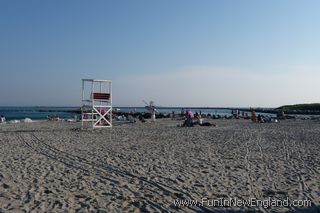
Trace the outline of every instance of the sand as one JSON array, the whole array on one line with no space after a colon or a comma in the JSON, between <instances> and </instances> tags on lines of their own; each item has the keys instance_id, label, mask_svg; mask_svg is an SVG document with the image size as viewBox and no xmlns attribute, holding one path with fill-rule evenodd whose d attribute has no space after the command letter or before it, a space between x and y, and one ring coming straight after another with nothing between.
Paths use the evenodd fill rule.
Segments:
<instances>
[{"instance_id":1,"label":"sand","mask_svg":"<svg viewBox=\"0 0 320 213\"><path fill-rule=\"evenodd\" d=\"M56 122L24 123L0 125L0 212L204 212L245 211L276 212L299 211L319 212L320 188L320 121L299 121L292 120L269 124L254 124L247 120L209 120L219 125L215 127L207 127L179 128L175 126L181 122L165 119L152 123L120 124L111 129L93 130L81 130L78 123ZM312 207L267 207L215 207L209 204L184 207L175 205L178 200L187 201L194 199L201 202L205 198L209 200L235 198L243 200L252 198L267 199L311 200Z\"/></svg>"}]
</instances>

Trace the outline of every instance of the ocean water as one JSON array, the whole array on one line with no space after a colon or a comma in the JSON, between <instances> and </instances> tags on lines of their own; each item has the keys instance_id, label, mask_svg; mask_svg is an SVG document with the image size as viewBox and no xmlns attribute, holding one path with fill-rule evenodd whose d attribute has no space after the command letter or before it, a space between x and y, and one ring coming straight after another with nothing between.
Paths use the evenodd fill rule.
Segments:
<instances>
[{"instance_id":1,"label":"ocean water","mask_svg":"<svg viewBox=\"0 0 320 213\"><path fill-rule=\"evenodd\" d=\"M27 118L31 118L33 120L46 120L48 116L57 116L60 118L65 119L74 118L75 116L80 117L79 113L75 112L80 108L78 107L0 107L0 115L5 116L7 120L19 120ZM206 114L210 113L211 114L221 115L222 116L227 115L231 115L231 110L225 109L201 108L189 108L194 112ZM144 107L115 107L112 109L122 112L148 112ZM159 112L164 114L169 113L175 112L177 114L181 113L182 108L178 108L179 107L171 108L161 107L157 108ZM188 108L183 108L184 109L190 109Z\"/></svg>"},{"instance_id":2,"label":"ocean water","mask_svg":"<svg viewBox=\"0 0 320 213\"><path fill-rule=\"evenodd\" d=\"M61 118L67 119L68 118L75 118L73 117L80 114L75 113L74 111L78 109L77 107L0 107L0 115L1 115L5 116L7 120L19 120L27 118L31 118L33 120L43 120L47 119L48 116L57 116Z\"/></svg>"},{"instance_id":3,"label":"ocean water","mask_svg":"<svg viewBox=\"0 0 320 213\"><path fill-rule=\"evenodd\" d=\"M226 115L231 115L232 111L233 110L225 109L206 108L200 108L178 107L172 107L174 108L166 107L158 107L157 109L159 113L161 113L165 114L174 112L176 114L180 114L182 110L184 110L189 109L195 113L196 112L204 114L214 114L223 116ZM116 107L113 109L117 109L121 112L146 112L148 111L144 108L146 107Z\"/></svg>"}]
</instances>

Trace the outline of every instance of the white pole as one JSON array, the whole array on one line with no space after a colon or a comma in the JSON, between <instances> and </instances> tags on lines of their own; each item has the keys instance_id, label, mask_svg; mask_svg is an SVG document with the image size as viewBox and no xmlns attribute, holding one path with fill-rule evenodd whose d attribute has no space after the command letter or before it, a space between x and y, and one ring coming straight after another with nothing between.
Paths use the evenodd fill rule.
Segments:
<instances>
[{"instance_id":1,"label":"white pole","mask_svg":"<svg viewBox=\"0 0 320 213\"><path fill-rule=\"evenodd\" d=\"M92 111L91 115L92 121L92 126L95 127L94 116L93 112L94 114L94 81L93 80L91 81L92 85L91 97Z\"/></svg>"},{"instance_id":2,"label":"white pole","mask_svg":"<svg viewBox=\"0 0 320 213\"><path fill-rule=\"evenodd\" d=\"M111 126L112 128L112 81L110 81L109 84L110 99L110 109L111 107L110 116L110 120Z\"/></svg>"},{"instance_id":3,"label":"white pole","mask_svg":"<svg viewBox=\"0 0 320 213\"><path fill-rule=\"evenodd\" d=\"M100 93L102 93L102 82L101 81L99 82L100 88ZM102 106L102 100L100 100L99 105ZM101 110L101 107L99 107L99 110Z\"/></svg>"},{"instance_id":4,"label":"white pole","mask_svg":"<svg viewBox=\"0 0 320 213\"><path fill-rule=\"evenodd\" d=\"M84 119L83 111L84 103L84 81L82 78L82 97L81 101L82 99L81 104L81 115L82 129L84 125L83 119Z\"/></svg>"}]
</instances>

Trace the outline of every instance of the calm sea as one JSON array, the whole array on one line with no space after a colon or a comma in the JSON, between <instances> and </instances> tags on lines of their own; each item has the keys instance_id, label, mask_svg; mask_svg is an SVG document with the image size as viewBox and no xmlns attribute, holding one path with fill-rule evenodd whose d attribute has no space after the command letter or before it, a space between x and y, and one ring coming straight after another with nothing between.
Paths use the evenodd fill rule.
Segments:
<instances>
[{"instance_id":1,"label":"calm sea","mask_svg":"<svg viewBox=\"0 0 320 213\"><path fill-rule=\"evenodd\" d=\"M7 120L19 120L27 118L31 118L33 120L45 120L49 116L57 116L64 119L73 118L80 115L75 111L79 110L79 107L0 107L0 115L4 115ZM231 110L225 109L201 108L189 108L194 112L200 112L204 114L208 114L208 113L212 114L223 115L222 116L231 114ZM114 107L114 111L116 109L120 112L146 112L146 109L143 107ZM175 112L176 114L180 113L182 108L171 108L159 107L158 111L165 114ZM187 107L183 109L188 109Z\"/></svg>"},{"instance_id":2,"label":"calm sea","mask_svg":"<svg viewBox=\"0 0 320 213\"><path fill-rule=\"evenodd\" d=\"M18 120L27 118L31 118L33 120L42 120L47 119L48 116L57 116L61 118L74 118L74 116L78 114L72 111L79 109L75 107L0 107L0 115L1 115L5 116L7 120Z\"/></svg>"}]
</instances>

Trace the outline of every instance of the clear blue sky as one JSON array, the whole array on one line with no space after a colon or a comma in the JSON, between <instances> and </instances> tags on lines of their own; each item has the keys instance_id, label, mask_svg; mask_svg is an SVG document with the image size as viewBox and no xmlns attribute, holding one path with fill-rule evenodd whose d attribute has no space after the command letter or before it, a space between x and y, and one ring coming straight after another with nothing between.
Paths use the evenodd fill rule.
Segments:
<instances>
[{"instance_id":1,"label":"clear blue sky","mask_svg":"<svg viewBox=\"0 0 320 213\"><path fill-rule=\"evenodd\" d=\"M319 92L320 66L320 1L274 0L238 0L184 0L141 1L137 0L103 1L59 0L35 1L1 0L0 5L0 72L1 76L0 91L0 105L79 105L81 78L114 79L114 103L121 106L143 105L142 99L153 99L157 104L167 106L276 106L284 104L311 102L320 102Z\"/></svg>"}]
</instances>

